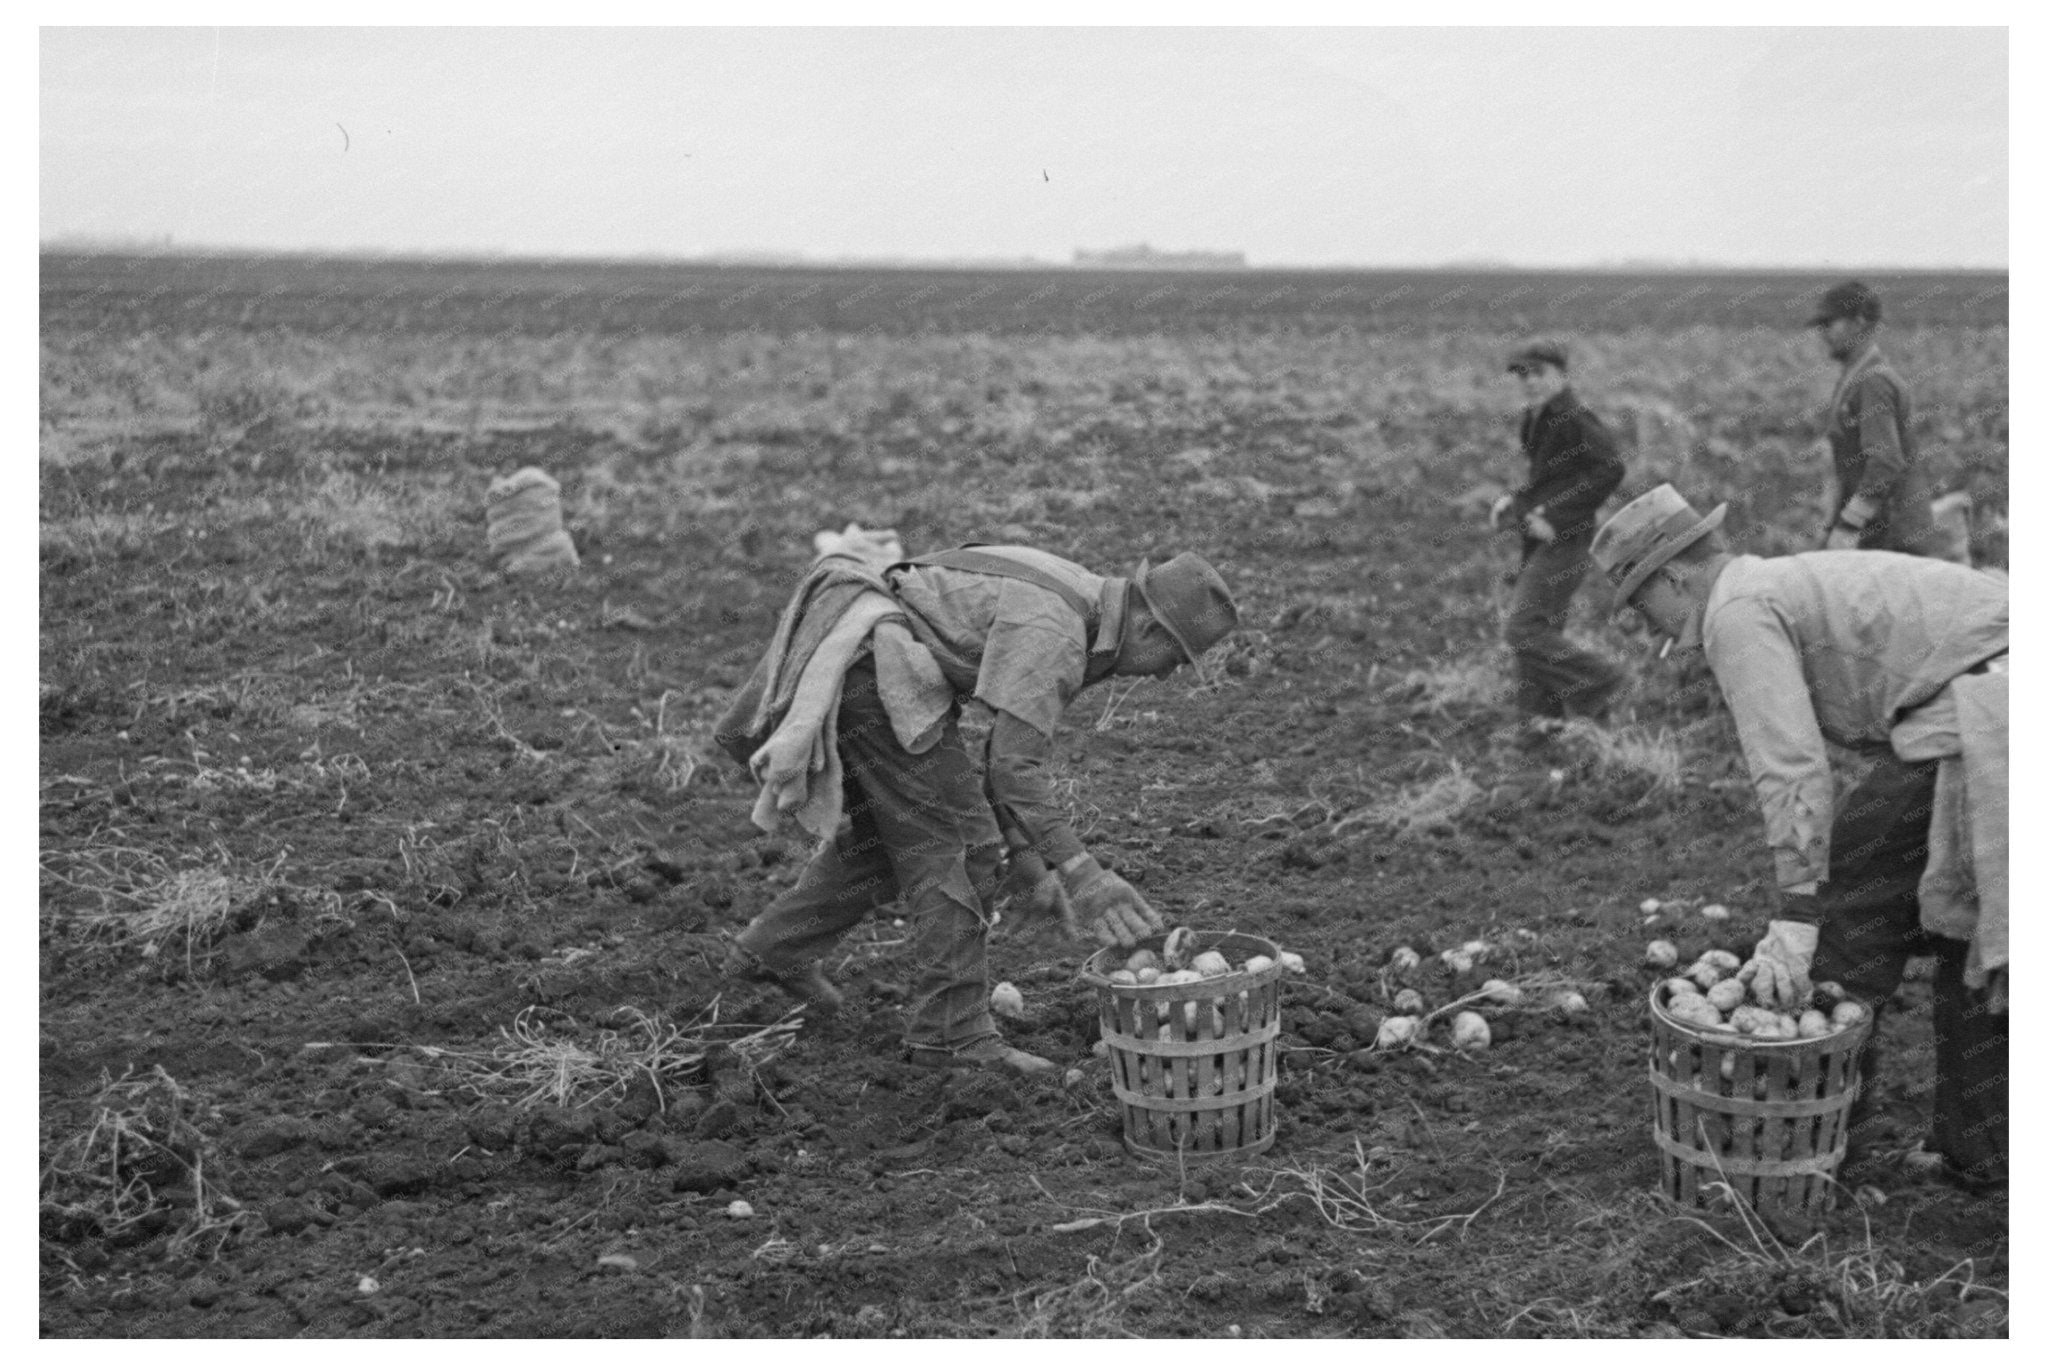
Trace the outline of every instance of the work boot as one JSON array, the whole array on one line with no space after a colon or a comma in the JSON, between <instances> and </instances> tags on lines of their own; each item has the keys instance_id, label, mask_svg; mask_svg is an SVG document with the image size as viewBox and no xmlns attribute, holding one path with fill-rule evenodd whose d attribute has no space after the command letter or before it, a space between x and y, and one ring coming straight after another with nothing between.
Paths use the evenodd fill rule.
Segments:
<instances>
[{"instance_id":1,"label":"work boot","mask_svg":"<svg viewBox=\"0 0 2048 1365\"><path fill-rule=\"evenodd\" d=\"M1051 1074L1059 1070L1058 1063L1010 1046L1000 1036L990 1036L956 1050L933 1045L912 1044L909 1048L909 1059L913 1065L939 1069L978 1069L1027 1077Z\"/></svg>"},{"instance_id":2,"label":"work boot","mask_svg":"<svg viewBox=\"0 0 2048 1365\"><path fill-rule=\"evenodd\" d=\"M773 985L805 1005L811 1018L823 1022L836 1015L845 1002L843 994L825 973L821 962L815 961L797 971L779 972L769 968L752 952L735 941L729 942L727 956L721 967L722 974L732 978Z\"/></svg>"}]
</instances>

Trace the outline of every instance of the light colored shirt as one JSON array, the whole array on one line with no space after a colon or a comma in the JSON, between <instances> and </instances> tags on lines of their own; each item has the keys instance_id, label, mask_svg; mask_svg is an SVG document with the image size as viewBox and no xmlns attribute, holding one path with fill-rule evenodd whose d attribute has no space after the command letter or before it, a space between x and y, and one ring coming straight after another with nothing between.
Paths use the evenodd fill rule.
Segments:
<instances>
[{"instance_id":1,"label":"light colored shirt","mask_svg":"<svg viewBox=\"0 0 2048 1365\"><path fill-rule=\"evenodd\" d=\"M1906 713L1934 698L1950 680L2008 648L2008 589L2004 579L1948 562L1882 551L1821 551L1775 558L1737 557L1727 563L1709 591L1701 626L1706 658L1734 718L1763 817L1781 888L1826 879L1834 811L1827 741L1864 751L1889 746L1893 728Z\"/></svg>"},{"instance_id":2,"label":"light colored shirt","mask_svg":"<svg viewBox=\"0 0 2048 1365\"><path fill-rule=\"evenodd\" d=\"M941 566L921 565L892 576L895 596L927 629L922 631L950 684L996 711L986 758L989 795L1000 825L1056 865L1084 851L1050 786L1051 740L1065 707L1085 684L1090 643L1084 622L1059 594L1031 582ZM1103 593L1110 581L1058 556L1026 546L977 546L977 552L1015 558L1067 584L1086 601L1100 603L1096 647L1111 647L1122 632L1123 593Z\"/></svg>"}]
</instances>

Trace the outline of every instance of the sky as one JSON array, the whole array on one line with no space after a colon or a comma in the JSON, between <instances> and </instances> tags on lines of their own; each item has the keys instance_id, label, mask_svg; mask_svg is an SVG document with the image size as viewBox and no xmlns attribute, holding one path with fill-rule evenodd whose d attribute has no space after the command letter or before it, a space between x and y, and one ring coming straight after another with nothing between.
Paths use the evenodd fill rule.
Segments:
<instances>
[{"instance_id":1,"label":"sky","mask_svg":"<svg viewBox=\"0 0 2048 1365\"><path fill-rule=\"evenodd\" d=\"M1146 242L1157 248L1243 251L1254 265L1420 266L1475 262L1554 267L1649 261L1737 266L2004 267L2008 265L2008 36L2003 28L586 28L43 28L40 36L39 235L266 249L688 257L755 252L841 258L1070 260L1074 251Z\"/></svg>"}]
</instances>

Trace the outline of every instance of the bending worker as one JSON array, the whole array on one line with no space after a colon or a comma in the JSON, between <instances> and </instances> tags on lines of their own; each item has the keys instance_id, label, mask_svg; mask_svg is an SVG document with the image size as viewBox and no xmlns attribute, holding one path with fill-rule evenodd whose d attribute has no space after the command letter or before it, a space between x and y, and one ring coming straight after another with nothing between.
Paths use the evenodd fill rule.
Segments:
<instances>
[{"instance_id":1,"label":"bending worker","mask_svg":"<svg viewBox=\"0 0 2048 1365\"><path fill-rule=\"evenodd\" d=\"M1598 533L1591 553L1623 602L1634 606L1671 648L1701 649L1733 716L1775 857L1781 907L1741 974L1764 1003L1783 1009L1803 1004L1813 978L1836 981L1879 1013L1900 982L1908 955L1935 954L1936 1089L1930 1149L1962 1183L1981 1188L2004 1182L2007 1168L2006 862L2008 590L2004 579L1949 562L1885 552L1819 551L1768 559L1730 555L1716 536L1726 505L1701 518L1668 483L1624 506ZM1851 1152L1870 1148L1876 1111L1877 1041L1873 1031L1851 1120ZM1870 755L1871 771L1837 803L1826 741Z\"/></svg>"},{"instance_id":2,"label":"bending worker","mask_svg":"<svg viewBox=\"0 0 2048 1365\"><path fill-rule=\"evenodd\" d=\"M1074 694L1107 677L1164 677L1227 635L1238 619L1234 601L1214 568L1193 553L1138 567L1130 578L1102 577L1049 553L1021 546L983 546L888 565L835 554L816 560L786 609L768 651L717 727L719 743L762 781L755 822L770 830L789 817L823 841L795 883L737 936L728 970L775 983L826 1015L842 1002L819 959L869 913L899 898L905 903L921 973L908 1009L909 1060L922 1065L1042 1073L1055 1064L1006 1045L990 1013L985 950L1000 882L1023 917L1055 917L1069 932L1127 946L1165 926L1140 893L1086 852L1050 788L1046 767L1057 722ZM993 710L982 776L962 743L959 704L971 697Z\"/></svg>"}]
</instances>

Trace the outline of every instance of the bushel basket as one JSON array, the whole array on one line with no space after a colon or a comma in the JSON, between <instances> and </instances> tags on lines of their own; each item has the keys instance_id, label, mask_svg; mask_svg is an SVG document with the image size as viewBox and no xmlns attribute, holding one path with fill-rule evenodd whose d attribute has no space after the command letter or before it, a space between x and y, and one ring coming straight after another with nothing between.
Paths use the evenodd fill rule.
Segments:
<instances>
[{"instance_id":1,"label":"bushel basket","mask_svg":"<svg viewBox=\"0 0 2048 1365\"><path fill-rule=\"evenodd\" d=\"M1235 966L1261 954L1273 962L1254 974L1243 971L1175 985L1124 985L1109 980L1136 949L1106 948L1088 958L1082 975L1097 992L1102 1037L1107 1045L1114 1089L1121 1108L1125 1146L1135 1155L1169 1161L1249 1157L1270 1147L1276 1131L1277 1040L1280 1028L1278 947L1262 938L1238 933L1197 934L1194 953L1218 950ZM1159 952L1165 939L1157 935L1136 946Z\"/></svg>"},{"instance_id":2,"label":"bushel basket","mask_svg":"<svg viewBox=\"0 0 2048 1365\"><path fill-rule=\"evenodd\" d=\"M1663 1192L1686 1207L1708 1208L1723 1191L1763 1211L1817 1213L1826 1207L1846 1149L1849 1111L1858 1091L1860 1055L1873 1027L1869 1018L1823 1037L1764 1041L1736 1032L1696 1028L1665 1010L1661 984L1651 991L1652 1046L1649 1069L1655 1107L1654 1137L1660 1152Z\"/></svg>"}]
</instances>

